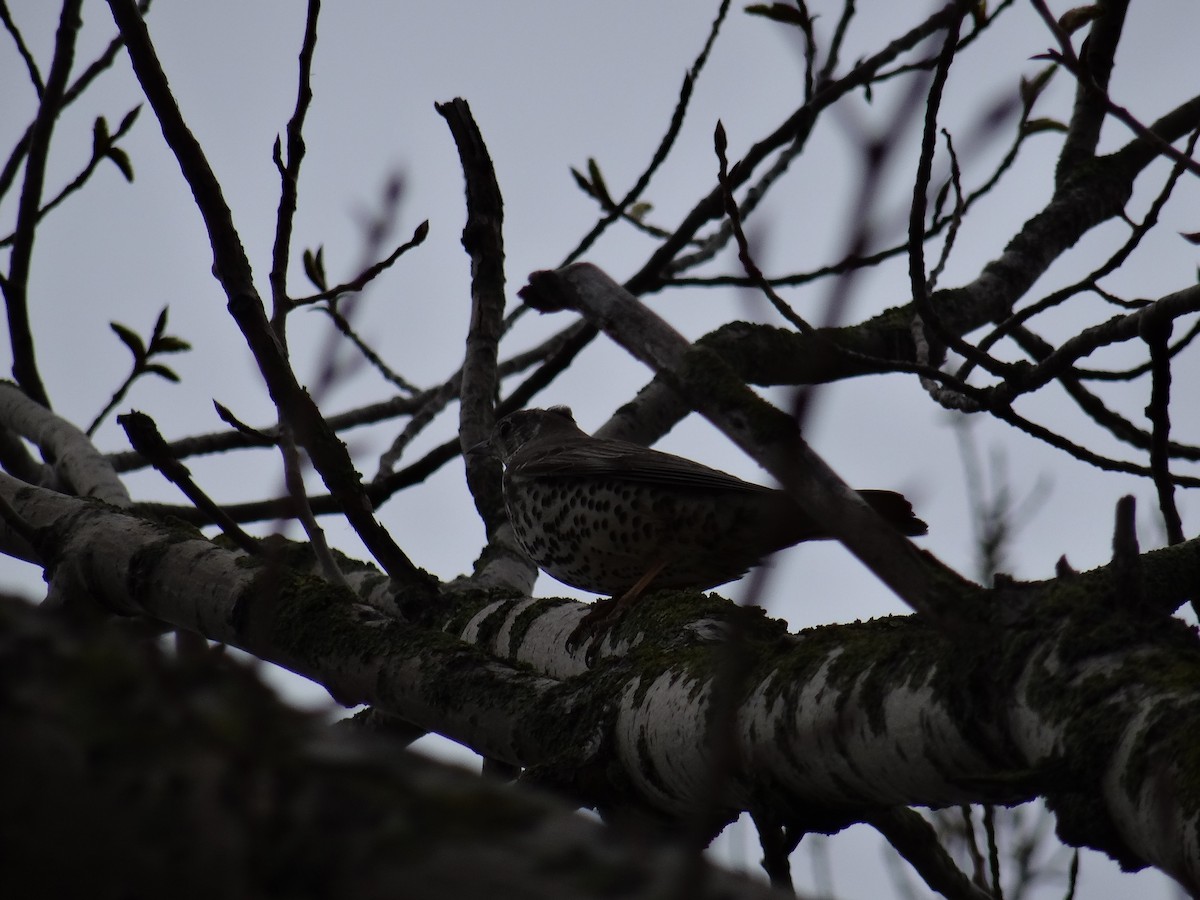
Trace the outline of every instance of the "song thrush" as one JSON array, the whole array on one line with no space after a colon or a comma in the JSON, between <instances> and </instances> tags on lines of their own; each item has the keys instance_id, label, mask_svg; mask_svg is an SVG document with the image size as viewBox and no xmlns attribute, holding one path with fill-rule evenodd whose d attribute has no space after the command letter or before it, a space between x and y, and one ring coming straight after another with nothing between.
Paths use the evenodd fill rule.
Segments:
<instances>
[{"instance_id":1,"label":"song thrush","mask_svg":"<svg viewBox=\"0 0 1200 900\"><path fill-rule=\"evenodd\" d=\"M534 563L557 580L582 589L617 597L620 609L649 588L707 589L738 578L773 552L802 541L831 537L783 491L763 487L686 459L627 442L593 438L578 428L568 407L515 411L496 424L488 444L505 466L503 485L506 507L517 540ZM897 492L866 490L859 495L903 534L926 534L927 525L915 516L907 499Z\"/></svg>"}]
</instances>

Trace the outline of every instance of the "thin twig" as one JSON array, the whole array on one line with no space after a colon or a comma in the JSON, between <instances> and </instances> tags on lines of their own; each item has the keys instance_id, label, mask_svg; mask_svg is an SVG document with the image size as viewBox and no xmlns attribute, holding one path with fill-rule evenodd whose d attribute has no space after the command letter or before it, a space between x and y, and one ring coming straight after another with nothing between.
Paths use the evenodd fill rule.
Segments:
<instances>
[{"instance_id":1,"label":"thin twig","mask_svg":"<svg viewBox=\"0 0 1200 900\"><path fill-rule=\"evenodd\" d=\"M292 516L301 524L323 577L332 584L348 588L350 586L329 545L325 535L312 510L303 476L304 462L290 429L282 421L280 447L284 468L285 483L291 503Z\"/></svg>"},{"instance_id":2,"label":"thin twig","mask_svg":"<svg viewBox=\"0 0 1200 900\"><path fill-rule=\"evenodd\" d=\"M996 807L991 804L983 804L983 821L988 849L989 875L992 894L996 900L1003 900L1004 895L1000 871L1000 853L997 839L996 816Z\"/></svg>"},{"instance_id":3,"label":"thin twig","mask_svg":"<svg viewBox=\"0 0 1200 900\"><path fill-rule=\"evenodd\" d=\"M84 70L67 89L64 94L61 105L63 110L81 96L97 77L109 68L114 61L118 52L125 44L119 35L111 40L103 52L94 60ZM0 197L6 195L13 183L20 166L28 152L33 129L32 123L17 141L0 171ZM149 10L152 0L140 0L138 6L143 15Z\"/></svg>"},{"instance_id":4,"label":"thin twig","mask_svg":"<svg viewBox=\"0 0 1200 900\"><path fill-rule=\"evenodd\" d=\"M706 41L685 77L667 129L649 163L623 198L599 221L567 256L560 265L565 265L580 259L611 224L623 215L642 194L657 171L666 160L680 132L696 81L705 66L730 6L730 0L721 0L717 15L711 25Z\"/></svg>"},{"instance_id":5,"label":"thin twig","mask_svg":"<svg viewBox=\"0 0 1200 900\"><path fill-rule=\"evenodd\" d=\"M256 557L261 554L261 547L257 541L242 530L194 481L188 468L171 455L167 445L150 416L138 411L132 411L117 418L135 451L142 455L167 480L178 487L197 509L207 515L241 550Z\"/></svg>"},{"instance_id":6,"label":"thin twig","mask_svg":"<svg viewBox=\"0 0 1200 900\"><path fill-rule=\"evenodd\" d=\"M1152 363L1148 360L1144 363L1124 370L1099 370L1076 367L1075 374L1080 380L1093 381L1106 381L1111 382L1132 380L1150 372ZM1200 333L1200 319L1192 324L1185 334L1168 348L1168 356L1173 358L1180 352L1191 344Z\"/></svg>"},{"instance_id":7,"label":"thin twig","mask_svg":"<svg viewBox=\"0 0 1200 900\"><path fill-rule=\"evenodd\" d=\"M1152 423L1152 437L1150 449L1150 464L1169 544L1183 543L1184 535L1179 512L1174 498L1174 486L1170 477L1170 453L1169 449L1170 421L1169 411L1171 380L1171 363L1167 352L1173 321L1152 316L1145 319L1142 336L1149 349L1152 368L1151 398L1145 412Z\"/></svg>"},{"instance_id":8,"label":"thin twig","mask_svg":"<svg viewBox=\"0 0 1200 900\"><path fill-rule=\"evenodd\" d=\"M931 292L935 289L953 248L965 209L961 180L961 171L951 135L946 129L942 129L942 133L946 140L951 172L950 185L953 189L955 201L953 213L949 217L949 228L939 257L927 279L927 290Z\"/></svg>"},{"instance_id":9,"label":"thin twig","mask_svg":"<svg viewBox=\"0 0 1200 900\"><path fill-rule=\"evenodd\" d=\"M421 393L419 388L390 367L374 349L360 336L346 317L331 303L324 303L313 307L314 311L318 311L328 316L334 325L351 343L376 370L384 379L400 390L411 395Z\"/></svg>"},{"instance_id":10,"label":"thin twig","mask_svg":"<svg viewBox=\"0 0 1200 900\"><path fill-rule=\"evenodd\" d=\"M1097 281L1120 268L1158 221L1161 211L1172 194L1176 185L1184 170L1179 164L1175 164L1142 220L1134 227L1124 243L1099 266L1087 275L1073 284L1052 293L1042 299L1014 313L1000 323L978 343L979 349L986 350L999 340L1033 317L1060 304L1083 290L1089 289L1099 292ZM1190 157L1200 136L1200 129L1193 129L1187 147L1187 152ZM968 360L958 373L960 378L966 378L974 364Z\"/></svg>"},{"instance_id":11,"label":"thin twig","mask_svg":"<svg viewBox=\"0 0 1200 900\"><path fill-rule=\"evenodd\" d=\"M12 38L20 56L25 64L36 93L40 100L44 92L45 86L41 74L35 61L25 42L22 34L12 17L6 0L0 0L0 20Z\"/></svg>"},{"instance_id":12,"label":"thin twig","mask_svg":"<svg viewBox=\"0 0 1200 900\"><path fill-rule=\"evenodd\" d=\"M18 206L8 274L0 285L5 295L14 378L30 398L47 407L51 405L38 369L35 347L28 314L28 284L35 232L39 221L42 194L52 133L61 109L80 27L82 0L64 0L55 39L55 49L36 117L32 126L24 180Z\"/></svg>"},{"instance_id":13,"label":"thin twig","mask_svg":"<svg viewBox=\"0 0 1200 900\"><path fill-rule=\"evenodd\" d=\"M1057 381L1082 410L1114 436L1138 449L1149 450L1152 442L1151 434L1140 428L1118 413L1108 408L1102 400L1082 386L1078 369L1059 375ZM1017 344L1036 360L1044 359L1054 349L1045 340L1024 327L1014 330L1013 337ZM1168 441L1167 449L1170 457L1191 460L1200 460L1200 448ZM1178 347L1176 343L1166 350L1169 358ZM1195 330L1200 330L1200 323L1196 323Z\"/></svg>"},{"instance_id":14,"label":"thin twig","mask_svg":"<svg viewBox=\"0 0 1200 900\"><path fill-rule=\"evenodd\" d=\"M429 222L425 220L417 226L410 240L400 245L388 256L370 266L353 279L312 295L293 299L289 302L294 306L299 306L337 299L343 295L359 293L373 280L389 268L405 253L423 243L428 234Z\"/></svg>"},{"instance_id":15,"label":"thin twig","mask_svg":"<svg viewBox=\"0 0 1200 900\"><path fill-rule=\"evenodd\" d=\"M412 563L377 519L348 451L322 417L311 396L299 385L270 323L254 285L253 274L218 181L196 139L186 125L157 58L145 24L132 0L107 0L116 23L125 39L134 71L158 119L165 139L176 157L207 228L213 252L213 270L228 299L228 309L248 343L282 419L289 424L351 524L381 567L406 588L422 593L433 590L429 576Z\"/></svg>"},{"instance_id":16,"label":"thin twig","mask_svg":"<svg viewBox=\"0 0 1200 900\"><path fill-rule=\"evenodd\" d=\"M943 344L965 358L974 361L994 374L1004 374L1009 366L976 349L945 326L930 300L929 280L926 272L923 239L933 158L937 140L937 116L950 67L955 55L959 30L966 11L964 7L949 23L929 90L925 113L921 152L919 157L909 216L909 273L913 302L924 326Z\"/></svg>"},{"instance_id":17,"label":"thin twig","mask_svg":"<svg viewBox=\"0 0 1200 900\"><path fill-rule=\"evenodd\" d=\"M320 0L308 0L305 31L299 56L299 67L297 79L297 95L293 113L286 126L287 144L287 157L285 162L281 157L280 138L276 138L273 156L281 183L272 256L272 267L269 275L272 297L272 323L282 338L284 334L284 316L292 308L287 296L287 269L290 256L294 219L297 206L299 175L305 152L303 129L306 116L312 100L311 79L312 65L317 37L317 26L320 10Z\"/></svg>"},{"instance_id":18,"label":"thin twig","mask_svg":"<svg viewBox=\"0 0 1200 900\"><path fill-rule=\"evenodd\" d=\"M794 112L770 134L752 146L737 164L730 169L730 187L736 189L749 180L755 168L777 149L798 139L809 132L819 113L847 94L867 84L884 65L946 26L951 19L959 15L962 6L961 2L951 2L862 62L843 77L819 89L812 99ZM667 281L663 276L679 251L690 241L704 224L720 217L724 207L724 189L718 184L694 206L668 240L662 243L625 286L636 295L656 289Z\"/></svg>"},{"instance_id":19,"label":"thin twig","mask_svg":"<svg viewBox=\"0 0 1200 900\"><path fill-rule=\"evenodd\" d=\"M131 110L122 120L117 131L102 141L93 140L92 154L88 161L76 176L38 211L37 224L45 219L47 215L85 185L103 161L111 157L113 152L124 152L115 147L116 142L128 132L136 120L141 105ZM9 246L15 241L15 231L0 239L0 247ZM128 178L131 170L123 170ZM122 165L128 164L123 161Z\"/></svg>"},{"instance_id":20,"label":"thin twig","mask_svg":"<svg viewBox=\"0 0 1200 900\"><path fill-rule=\"evenodd\" d=\"M728 161L726 155L727 141L723 125L718 121L714 135L714 146L719 165L718 182L722 186L726 214L737 243L739 259L747 275L780 314L802 334L813 335L816 330L794 311L771 287L752 257L748 241L742 227L740 214L729 183Z\"/></svg>"}]
</instances>

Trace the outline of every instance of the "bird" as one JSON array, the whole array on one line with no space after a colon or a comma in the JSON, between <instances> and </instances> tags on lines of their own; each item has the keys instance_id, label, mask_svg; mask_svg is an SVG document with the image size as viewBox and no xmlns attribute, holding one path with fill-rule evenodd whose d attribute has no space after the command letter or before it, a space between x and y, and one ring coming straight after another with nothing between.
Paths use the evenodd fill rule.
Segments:
<instances>
[{"instance_id":1,"label":"bird","mask_svg":"<svg viewBox=\"0 0 1200 900\"><path fill-rule=\"evenodd\" d=\"M623 610L647 591L665 589L706 590L737 579L774 552L803 541L833 537L783 491L754 484L691 460L628 442L592 437L578 427L568 406L519 410L499 419L484 447L503 463L503 497L516 542L539 568L566 585L615 598L617 610ZM904 535L918 536L929 530L903 495L887 490L863 490L858 495Z\"/></svg>"}]
</instances>

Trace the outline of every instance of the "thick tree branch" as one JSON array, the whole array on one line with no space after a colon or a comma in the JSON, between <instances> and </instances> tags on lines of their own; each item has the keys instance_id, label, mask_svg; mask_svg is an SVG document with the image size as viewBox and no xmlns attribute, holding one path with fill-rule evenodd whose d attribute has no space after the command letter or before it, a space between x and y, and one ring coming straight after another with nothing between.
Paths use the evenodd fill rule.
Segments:
<instances>
[{"instance_id":1,"label":"thick tree branch","mask_svg":"<svg viewBox=\"0 0 1200 900\"><path fill-rule=\"evenodd\" d=\"M45 458L52 461L54 470L64 487L83 497L98 499L117 507L128 507L131 503L129 494L110 463L95 447L84 432L25 395L18 387L8 382L0 382L0 422L7 431L21 436L39 448Z\"/></svg>"},{"instance_id":2,"label":"thick tree branch","mask_svg":"<svg viewBox=\"0 0 1200 900\"><path fill-rule=\"evenodd\" d=\"M634 900L670 897L678 866L678 848L640 835L625 835L580 817L572 807L531 792L519 792L405 751L397 741L335 728L285 707L251 670L215 653L191 660L162 654L154 642L138 641L114 629L85 633L7 596L0 599L0 668L9 674L0 683L0 791L6 799L0 834L7 852L0 883L7 897L84 897L113 900L131 895L175 897L323 896L336 900L393 897L493 900L496 896L612 898L614 873L619 873L620 895ZM696 900L785 900L785 896L753 880L704 865Z\"/></svg>"},{"instance_id":3,"label":"thick tree branch","mask_svg":"<svg viewBox=\"0 0 1200 900\"><path fill-rule=\"evenodd\" d=\"M1197 812L1185 803L1200 756L1192 737L1200 721L1200 649L1187 626L1152 612L1166 601L1153 591L1181 587L1171 567L1200 567L1196 541L1142 556L1140 581L1150 601L1137 610L1113 606L1109 570L1075 575L1061 592L1052 584L1033 586L1000 602L996 610L1012 624L1003 643L952 641L913 616L819 629L788 638L783 625L687 592L646 597L612 633L598 670L587 673L584 648L564 648L587 606L559 601L490 601L448 595L423 628L399 622L356 604L348 592L277 565L257 566L200 538L188 539L120 512L0 478L0 495L43 539L59 593L81 592L113 611L143 615L232 644L320 681L344 703L368 702L501 760L534 767L530 777L601 807L649 809L672 818L694 814L709 764L704 733L725 658L720 618L739 615L754 660L736 716L736 764L717 803L730 817L767 797L778 810L869 810L899 805L1021 800L1040 788L1060 814L1060 830L1069 840L1106 850L1127 865L1155 864L1190 886L1200 884ZM450 637L458 633L519 664L516 668ZM647 655L631 648L663 642L686 650L679 658L664 645ZM1070 759L1070 779L1053 774Z\"/></svg>"},{"instance_id":4,"label":"thick tree branch","mask_svg":"<svg viewBox=\"0 0 1200 900\"><path fill-rule=\"evenodd\" d=\"M1103 97L1107 91L1127 9L1127 0L1105 0L1097 5L1099 10L1086 41L1086 52L1080 61L1081 69L1076 87L1076 97L1068 130L1060 155L1057 170L1057 182L1062 183L1084 163L1093 158L1107 110ZM1090 79L1091 85L1085 84L1085 79Z\"/></svg>"},{"instance_id":5,"label":"thick tree branch","mask_svg":"<svg viewBox=\"0 0 1200 900\"><path fill-rule=\"evenodd\" d=\"M476 565L477 583L490 587L504 587L530 593L538 571L516 544L505 508L499 462L493 455L469 452L491 436L499 387L498 347L504 328L505 289L502 197L488 150L466 101L460 98L435 107L448 124L457 146L466 184L467 218L461 241L471 260L471 315L461 373L459 419L459 435L468 486L487 535L487 544Z\"/></svg>"},{"instance_id":6,"label":"thick tree branch","mask_svg":"<svg viewBox=\"0 0 1200 900\"><path fill-rule=\"evenodd\" d=\"M694 347L595 266L577 263L559 271L534 273L521 295L531 306L548 311L564 308L578 309L635 357L663 375L684 398L776 478L810 516L823 525L911 607L943 624L963 624L974 614L963 600L966 584L957 575L916 550L914 546L861 501L805 443L791 417L772 408L742 383L719 356L701 347Z\"/></svg>"}]
</instances>

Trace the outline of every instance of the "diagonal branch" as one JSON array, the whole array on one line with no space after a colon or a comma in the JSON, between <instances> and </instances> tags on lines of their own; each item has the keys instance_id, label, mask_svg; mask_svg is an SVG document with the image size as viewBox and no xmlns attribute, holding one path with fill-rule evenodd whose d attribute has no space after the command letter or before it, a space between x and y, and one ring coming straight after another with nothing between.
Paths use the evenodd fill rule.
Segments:
<instances>
[{"instance_id":1,"label":"diagonal branch","mask_svg":"<svg viewBox=\"0 0 1200 900\"><path fill-rule=\"evenodd\" d=\"M972 605L962 598L970 593L970 584L917 549L856 496L799 435L794 419L759 399L715 352L692 345L595 266L577 263L561 270L534 273L521 293L527 303L544 311L566 308L578 309L635 357L662 374L683 397L777 479L809 515L821 523L907 604L942 625L963 624L973 615Z\"/></svg>"},{"instance_id":2,"label":"diagonal branch","mask_svg":"<svg viewBox=\"0 0 1200 900\"><path fill-rule=\"evenodd\" d=\"M108 0L112 15L126 42L135 73L159 121L164 137L176 156L206 226L214 257L214 273L228 297L228 309L247 341L282 419L291 427L352 526L388 575L408 585L429 587L428 576L416 567L377 520L348 452L321 415L314 401L297 381L255 289L251 267L220 186L200 146L188 128L172 94L142 18L132 0Z\"/></svg>"}]
</instances>

